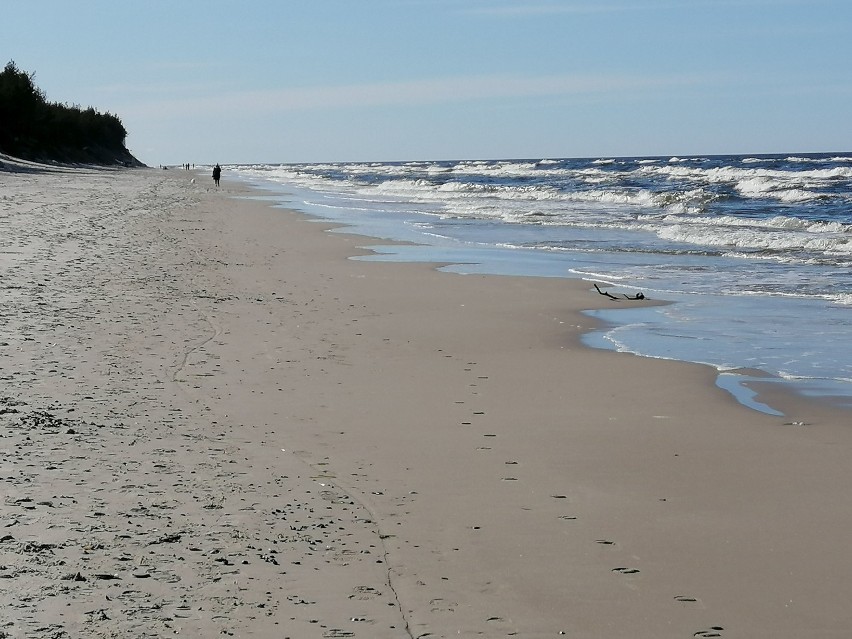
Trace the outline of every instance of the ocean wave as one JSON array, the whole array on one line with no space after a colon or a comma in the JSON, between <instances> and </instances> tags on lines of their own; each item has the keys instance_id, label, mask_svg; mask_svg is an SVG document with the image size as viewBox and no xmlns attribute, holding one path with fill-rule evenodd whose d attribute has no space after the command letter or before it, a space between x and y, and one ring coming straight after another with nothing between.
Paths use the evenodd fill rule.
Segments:
<instances>
[{"instance_id":1,"label":"ocean wave","mask_svg":"<svg viewBox=\"0 0 852 639\"><path fill-rule=\"evenodd\" d=\"M785 183L768 177L758 176L737 181L734 186L735 190L744 197L771 197L784 202L803 202L826 197L825 193L799 188L785 188Z\"/></svg>"},{"instance_id":2,"label":"ocean wave","mask_svg":"<svg viewBox=\"0 0 852 639\"><path fill-rule=\"evenodd\" d=\"M833 235L825 233L794 232L744 226L722 225L671 224L656 228L656 232L659 237L670 241L712 246L725 247L755 251L771 251L779 253L770 257L777 259L785 254L794 261L801 261L801 256L793 255L792 251L810 252L819 254L852 255L852 244L846 235Z\"/></svg>"},{"instance_id":3,"label":"ocean wave","mask_svg":"<svg viewBox=\"0 0 852 639\"><path fill-rule=\"evenodd\" d=\"M805 202L830 197L826 194L802 189L787 189L773 192L773 195L782 202L790 203Z\"/></svg>"},{"instance_id":4,"label":"ocean wave","mask_svg":"<svg viewBox=\"0 0 852 639\"><path fill-rule=\"evenodd\" d=\"M795 156L790 156L786 158L785 157L785 161L792 163L810 163L814 162L814 159L805 157Z\"/></svg>"},{"instance_id":5,"label":"ocean wave","mask_svg":"<svg viewBox=\"0 0 852 639\"><path fill-rule=\"evenodd\" d=\"M852 167L805 168L799 171L764 168L752 164L772 159L750 157L741 159L740 165L707 166L703 158L672 158L666 163L652 158L619 162L611 158L602 158L584 163L558 160L508 161L413 162L394 164L370 163L263 166L252 169L259 177L296 183L309 188L375 188L378 193L393 197L437 201L449 194L449 198L477 196L535 201L548 200L638 206L694 214L703 212L726 195L718 187L730 188L733 195L747 199L770 199L785 205L793 205L824 200L834 202L852 201L844 184L852 178Z\"/></svg>"},{"instance_id":6,"label":"ocean wave","mask_svg":"<svg viewBox=\"0 0 852 639\"><path fill-rule=\"evenodd\" d=\"M785 158L785 161L792 163L829 163L852 162L852 155L847 156L817 157L810 157L790 156Z\"/></svg>"},{"instance_id":7,"label":"ocean wave","mask_svg":"<svg viewBox=\"0 0 852 639\"><path fill-rule=\"evenodd\" d=\"M481 173L485 175L524 175L536 169L538 162L528 161L508 161L504 162L466 163L461 163L454 169L458 172L464 172L474 168L477 173Z\"/></svg>"},{"instance_id":8,"label":"ocean wave","mask_svg":"<svg viewBox=\"0 0 852 639\"><path fill-rule=\"evenodd\" d=\"M375 185L360 187L363 194L374 192L390 196L423 200L445 200L449 202L456 199L485 198L524 201L552 201L647 206L655 206L661 203L665 205L665 199L661 200L652 191L645 189L594 189L570 191L564 191L555 186L546 184L523 184L513 185L460 181L450 181L438 184L425 179L385 180Z\"/></svg>"},{"instance_id":9,"label":"ocean wave","mask_svg":"<svg viewBox=\"0 0 852 639\"><path fill-rule=\"evenodd\" d=\"M697 180L704 180L711 183L736 183L746 180L759 178L776 180L778 184L798 184L810 181L817 181L852 178L852 167L838 167L795 171L763 168L743 168L735 166L712 167L708 168L697 166L663 165L659 166L645 166L639 170L645 173L678 178Z\"/></svg>"},{"instance_id":10,"label":"ocean wave","mask_svg":"<svg viewBox=\"0 0 852 639\"><path fill-rule=\"evenodd\" d=\"M849 187L852 187L852 167L838 167L797 171L760 168L746 168L731 166L706 168L687 165L652 165L638 168L637 172L652 180L663 178L676 184L685 182L700 185L714 186L721 185L731 187L740 197L752 199L772 199L788 204L793 204L822 199L849 200Z\"/></svg>"}]
</instances>

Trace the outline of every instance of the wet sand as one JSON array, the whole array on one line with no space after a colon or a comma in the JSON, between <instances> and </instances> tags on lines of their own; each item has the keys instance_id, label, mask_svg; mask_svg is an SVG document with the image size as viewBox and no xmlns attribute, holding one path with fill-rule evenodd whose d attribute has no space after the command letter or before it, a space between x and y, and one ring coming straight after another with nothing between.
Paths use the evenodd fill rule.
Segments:
<instances>
[{"instance_id":1,"label":"wet sand","mask_svg":"<svg viewBox=\"0 0 852 639\"><path fill-rule=\"evenodd\" d=\"M327 231L328 226L253 199L225 173L218 192L207 175L162 170L76 171L0 172L0 319L0 474L5 490L0 519L0 631L11 637L245 636L266 637L712 637L847 637L851 623L852 561L846 548L852 515L849 414L795 398L783 399L784 418L746 410L714 385L711 369L586 349L578 338L593 322L578 311L612 303L580 281L446 274L424 265L349 261L369 239Z\"/></svg>"}]
</instances>

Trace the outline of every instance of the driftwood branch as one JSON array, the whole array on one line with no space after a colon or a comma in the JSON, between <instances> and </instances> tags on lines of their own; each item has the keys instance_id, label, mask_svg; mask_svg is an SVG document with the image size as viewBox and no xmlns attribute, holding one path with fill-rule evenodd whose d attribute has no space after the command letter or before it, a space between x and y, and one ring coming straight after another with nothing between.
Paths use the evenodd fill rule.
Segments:
<instances>
[{"instance_id":1,"label":"driftwood branch","mask_svg":"<svg viewBox=\"0 0 852 639\"><path fill-rule=\"evenodd\" d=\"M606 296L614 300L615 300L619 299L617 297L605 291L601 291L597 284L593 284L598 293L602 295Z\"/></svg>"},{"instance_id":2,"label":"driftwood branch","mask_svg":"<svg viewBox=\"0 0 852 639\"><path fill-rule=\"evenodd\" d=\"M593 284L595 288L599 294L607 297L614 300L618 300L622 298L620 298L606 291L602 291L597 284ZM633 296L623 294L623 298L630 300L643 300L646 298L642 292L638 292Z\"/></svg>"}]
</instances>

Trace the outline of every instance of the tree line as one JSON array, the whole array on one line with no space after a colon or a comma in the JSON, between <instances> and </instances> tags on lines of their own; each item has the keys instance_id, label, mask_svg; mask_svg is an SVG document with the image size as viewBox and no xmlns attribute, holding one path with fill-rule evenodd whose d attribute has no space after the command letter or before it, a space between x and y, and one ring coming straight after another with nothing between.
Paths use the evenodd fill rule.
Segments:
<instances>
[{"instance_id":1,"label":"tree line","mask_svg":"<svg viewBox=\"0 0 852 639\"><path fill-rule=\"evenodd\" d=\"M49 161L136 165L140 164L125 147L127 132L118 116L108 113L100 113L92 107L84 109L79 106L48 102L44 92L34 84L34 73L25 73L11 60L0 74L0 151L19 158L41 161Z\"/></svg>"}]
</instances>

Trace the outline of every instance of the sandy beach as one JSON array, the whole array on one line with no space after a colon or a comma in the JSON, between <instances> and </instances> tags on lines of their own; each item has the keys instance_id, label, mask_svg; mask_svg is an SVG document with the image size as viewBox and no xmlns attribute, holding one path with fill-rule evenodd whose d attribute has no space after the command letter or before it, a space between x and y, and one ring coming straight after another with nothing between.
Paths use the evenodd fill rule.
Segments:
<instances>
[{"instance_id":1,"label":"sandy beach","mask_svg":"<svg viewBox=\"0 0 852 639\"><path fill-rule=\"evenodd\" d=\"M680 638L699 637L848 638L852 624L852 555L847 551L852 514L849 413L797 397L772 397L783 418L748 410L714 385L715 372L706 367L587 349L578 340L593 322L580 311L613 303L579 280L448 274L424 264L391 264L351 260L370 241L275 207L225 173L219 190L205 172L147 170L25 169L0 173L0 473L5 491L0 513L0 637L313 637L410 638L469 637Z\"/></svg>"}]
</instances>

